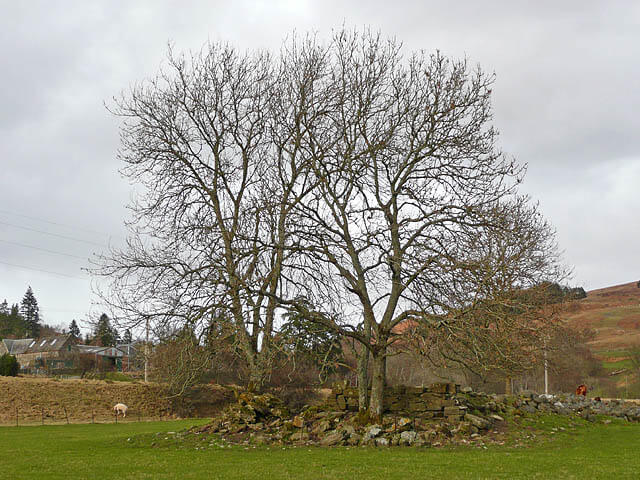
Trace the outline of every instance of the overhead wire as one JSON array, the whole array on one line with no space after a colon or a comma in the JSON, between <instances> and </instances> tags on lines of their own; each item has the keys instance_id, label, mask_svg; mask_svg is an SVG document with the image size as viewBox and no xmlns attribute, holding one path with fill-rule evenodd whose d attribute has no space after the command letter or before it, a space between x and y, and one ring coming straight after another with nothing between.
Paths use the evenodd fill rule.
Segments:
<instances>
[{"instance_id":1,"label":"overhead wire","mask_svg":"<svg viewBox=\"0 0 640 480\"><path fill-rule=\"evenodd\" d=\"M7 222L0 221L0 225L5 225L24 230L38 233L55 237L84 243L102 247L107 246L103 243L99 243L73 237L53 233L28 227L18 225Z\"/></svg>"},{"instance_id":2,"label":"overhead wire","mask_svg":"<svg viewBox=\"0 0 640 480\"><path fill-rule=\"evenodd\" d=\"M49 253L83 260L87 260L87 258L76 255L65 253L34 246L25 244L18 242L14 242L2 239L0 239L0 242L8 244L41 251Z\"/></svg>"},{"instance_id":3,"label":"overhead wire","mask_svg":"<svg viewBox=\"0 0 640 480\"><path fill-rule=\"evenodd\" d=\"M104 236L113 236L108 233L77 226L66 224L28 215L26 215L8 210L0 209L0 213L6 214L38 221L66 228L77 230Z\"/></svg>"},{"instance_id":4,"label":"overhead wire","mask_svg":"<svg viewBox=\"0 0 640 480\"><path fill-rule=\"evenodd\" d=\"M41 269L11 263L2 261L0 261L0 264L2 264L17 268L35 271L64 277L82 280L87 280L84 278L80 277L52 271Z\"/></svg>"}]
</instances>

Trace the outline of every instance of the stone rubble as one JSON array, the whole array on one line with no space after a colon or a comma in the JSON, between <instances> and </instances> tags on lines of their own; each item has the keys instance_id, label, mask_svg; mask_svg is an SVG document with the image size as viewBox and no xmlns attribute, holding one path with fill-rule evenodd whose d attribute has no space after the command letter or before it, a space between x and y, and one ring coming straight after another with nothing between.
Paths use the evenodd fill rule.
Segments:
<instances>
[{"instance_id":1,"label":"stone rubble","mask_svg":"<svg viewBox=\"0 0 640 480\"><path fill-rule=\"evenodd\" d=\"M573 395L539 395L533 392L523 392L518 395L488 395L450 384L437 384L427 387L406 387L390 389L389 399L385 399L386 411L380 423L368 425L353 407L354 390L340 385L335 386L326 404L307 407L293 415L278 398L269 394L256 395L247 392L237 395L237 403L231 405L209 424L198 428L198 432L217 433L230 443L259 445L268 444L301 446L305 445L338 446L404 446L425 447L456 444L476 445L482 447L493 439L498 443L507 427L507 419L542 413L577 416L594 422L598 415L623 418L629 421L640 421L640 405L618 401L599 401Z\"/></svg>"}]
</instances>

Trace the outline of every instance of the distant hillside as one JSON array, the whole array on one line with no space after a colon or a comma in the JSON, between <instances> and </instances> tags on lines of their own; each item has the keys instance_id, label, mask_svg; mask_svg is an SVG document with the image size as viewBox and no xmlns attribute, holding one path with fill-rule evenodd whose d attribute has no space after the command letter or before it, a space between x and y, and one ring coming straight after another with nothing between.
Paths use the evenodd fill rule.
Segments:
<instances>
[{"instance_id":1,"label":"distant hillside","mask_svg":"<svg viewBox=\"0 0 640 480\"><path fill-rule=\"evenodd\" d=\"M576 328L589 328L595 332L595 338L587 344L595 356L601 359L607 369L613 370L630 366L628 358L629 350L640 347L640 289L635 282L589 291L586 298L576 301L570 306L567 318L570 325Z\"/></svg>"}]
</instances>

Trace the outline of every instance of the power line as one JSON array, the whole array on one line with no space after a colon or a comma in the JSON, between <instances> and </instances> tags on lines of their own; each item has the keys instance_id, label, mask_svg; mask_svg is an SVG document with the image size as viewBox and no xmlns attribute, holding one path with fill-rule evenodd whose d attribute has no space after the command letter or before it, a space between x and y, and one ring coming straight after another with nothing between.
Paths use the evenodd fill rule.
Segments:
<instances>
[{"instance_id":1,"label":"power line","mask_svg":"<svg viewBox=\"0 0 640 480\"><path fill-rule=\"evenodd\" d=\"M62 235L22 226L0 221L0 224L10 226L16 228L34 232L55 237L84 243L99 246L104 248L105 244L90 241Z\"/></svg>"},{"instance_id":2,"label":"power line","mask_svg":"<svg viewBox=\"0 0 640 480\"><path fill-rule=\"evenodd\" d=\"M62 223L22 214L6 210L0 209L0 213L2 213L20 217L38 221L46 223L71 229L79 230L100 235L111 236L111 234L104 232L99 231Z\"/></svg>"},{"instance_id":3,"label":"power line","mask_svg":"<svg viewBox=\"0 0 640 480\"><path fill-rule=\"evenodd\" d=\"M0 261L0 264L2 264L17 268L35 271L65 277L75 279L85 280L85 278L74 276L69 275L57 272L50 271L21 265L14 264L2 261Z\"/></svg>"},{"instance_id":4,"label":"power line","mask_svg":"<svg viewBox=\"0 0 640 480\"><path fill-rule=\"evenodd\" d=\"M53 254L55 254L83 260L87 260L87 258L71 254L50 250L43 248L29 245L17 242L8 241L6 240L0 239L0 243L1 242L8 244L15 245L23 247L41 251Z\"/></svg>"}]
</instances>

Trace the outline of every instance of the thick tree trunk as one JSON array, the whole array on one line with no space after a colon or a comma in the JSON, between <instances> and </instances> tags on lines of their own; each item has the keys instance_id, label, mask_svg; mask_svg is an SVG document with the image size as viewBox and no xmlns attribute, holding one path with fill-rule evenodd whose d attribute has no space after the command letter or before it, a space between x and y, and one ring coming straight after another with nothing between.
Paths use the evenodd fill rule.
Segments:
<instances>
[{"instance_id":1,"label":"thick tree trunk","mask_svg":"<svg viewBox=\"0 0 640 480\"><path fill-rule=\"evenodd\" d=\"M386 358L384 352L376 352L372 354L372 384L369 408L369 412L371 419L379 422L381 421L384 408L384 393L386 377Z\"/></svg>"},{"instance_id":2,"label":"thick tree trunk","mask_svg":"<svg viewBox=\"0 0 640 480\"><path fill-rule=\"evenodd\" d=\"M359 411L362 412L366 412L369 404L368 389L368 374L369 354L369 350L363 346L358 355L357 373L358 383Z\"/></svg>"}]
</instances>

